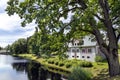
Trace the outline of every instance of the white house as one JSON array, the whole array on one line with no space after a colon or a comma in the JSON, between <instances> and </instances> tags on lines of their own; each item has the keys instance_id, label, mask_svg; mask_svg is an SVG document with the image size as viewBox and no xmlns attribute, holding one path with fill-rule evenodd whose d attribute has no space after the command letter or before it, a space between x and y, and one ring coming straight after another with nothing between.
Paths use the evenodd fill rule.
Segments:
<instances>
[{"instance_id":1,"label":"white house","mask_svg":"<svg viewBox=\"0 0 120 80\"><path fill-rule=\"evenodd\" d=\"M83 60L90 61L94 62L95 60L96 55L97 55L100 50L99 51L99 46L98 46L96 41L92 41L90 38L90 37L87 36L83 38L83 44L82 45L78 44L81 42L78 40L74 40L73 42L69 43L68 42L68 47L69 47L67 52L68 58L69 59L78 59Z\"/></svg>"}]
</instances>

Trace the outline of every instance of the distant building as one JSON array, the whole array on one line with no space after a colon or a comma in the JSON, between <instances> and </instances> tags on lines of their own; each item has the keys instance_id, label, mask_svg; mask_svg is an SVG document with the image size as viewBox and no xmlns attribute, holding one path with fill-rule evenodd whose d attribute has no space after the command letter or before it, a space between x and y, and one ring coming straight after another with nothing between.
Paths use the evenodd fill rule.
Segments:
<instances>
[{"instance_id":1,"label":"distant building","mask_svg":"<svg viewBox=\"0 0 120 80\"><path fill-rule=\"evenodd\" d=\"M87 36L83 38L82 45L79 43L82 41L78 40L74 40L73 42L68 43L68 47L69 47L67 52L68 58L69 59L77 59L89 61L94 62L95 60L96 55L100 55L105 56L100 52L99 47L96 41L92 41L90 38L90 37ZM98 54L99 53L101 54Z\"/></svg>"},{"instance_id":2,"label":"distant building","mask_svg":"<svg viewBox=\"0 0 120 80\"><path fill-rule=\"evenodd\" d=\"M8 50L3 50L5 49L1 50L0 49L0 54L7 54L11 52Z\"/></svg>"}]
</instances>

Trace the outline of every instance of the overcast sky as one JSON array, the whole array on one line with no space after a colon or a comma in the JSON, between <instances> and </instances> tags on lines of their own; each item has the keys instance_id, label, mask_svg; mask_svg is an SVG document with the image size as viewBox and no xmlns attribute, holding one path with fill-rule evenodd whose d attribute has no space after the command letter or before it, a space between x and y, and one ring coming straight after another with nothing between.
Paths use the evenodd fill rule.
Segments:
<instances>
[{"instance_id":1,"label":"overcast sky","mask_svg":"<svg viewBox=\"0 0 120 80\"><path fill-rule=\"evenodd\" d=\"M30 24L25 27L21 27L21 20L18 15L8 16L5 11L6 5L7 7L7 1L9 0L0 0L0 46L4 47L8 45L9 44L11 44L16 40L20 38L27 38L27 37L32 35L34 33L35 29L34 26L35 28L35 24L33 23Z\"/></svg>"}]
</instances>

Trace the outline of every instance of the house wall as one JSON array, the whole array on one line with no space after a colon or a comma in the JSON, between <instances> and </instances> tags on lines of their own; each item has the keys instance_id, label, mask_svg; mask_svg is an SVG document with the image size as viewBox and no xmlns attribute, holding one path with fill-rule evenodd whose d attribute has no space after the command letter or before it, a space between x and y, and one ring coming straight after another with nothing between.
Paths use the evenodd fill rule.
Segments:
<instances>
[{"instance_id":1,"label":"house wall","mask_svg":"<svg viewBox=\"0 0 120 80\"><path fill-rule=\"evenodd\" d=\"M68 44L69 48L68 53L67 51L68 59L78 59L83 60L90 61L94 62L95 60L96 54L98 54L98 49L96 45L96 42L92 42L90 39L90 37L85 37L83 40L83 44L81 45L77 45L79 44L79 40L76 40L72 43L70 43Z\"/></svg>"},{"instance_id":2,"label":"house wall","mask_svg":"<svg viewBox=\"0 0 120 80\"><path fill-rule=\"evenodd\" d=\"M85 49L85 52L82 52L81 50L81 60L91 61L94 62L95 61L95 57L96 49L95 47L87 47L82 49ZM91 50L90 51L90 49L91 49Z\"/></svg>"},{"instance_id":3,"label":"house wall","mask_svg":"<svg viewBox=\"0 0 120 80\"><path fill-rule=\"evenodd\" d=\"M67 52L67 53L69 57L68 57L69 59L80 59L81 60L91 61L94 62L95 61L95 56L97 55L95 53L96 53L96 48L95 47L85 47L85 48L79 48L77 47L75 48L74 46L73 48L69 48L69 52ZM85 52L83 50L85 50ZM91 50L90 49L91 49ZM90 50L90 51L89 51Z\"/></svg>"}]
</instances>

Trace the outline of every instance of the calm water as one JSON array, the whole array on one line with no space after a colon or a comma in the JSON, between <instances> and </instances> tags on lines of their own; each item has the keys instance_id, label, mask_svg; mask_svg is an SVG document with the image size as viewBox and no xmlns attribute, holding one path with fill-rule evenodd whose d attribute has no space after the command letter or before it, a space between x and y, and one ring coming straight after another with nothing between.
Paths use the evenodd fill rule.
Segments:
<instances>
[{"instance_id":1,"label":"calm water","mask_svg":"<svg viewBox=\"0 0 120 80\"><path fill-rule=\"evenodd\" d=\"M50 72L45 69L40 65L36 63L22 59L17 57L13 57L9 55L0 55L0 80L65 80L61 78L61 75L53 73Z\"/></svg>"}]
</instances>

